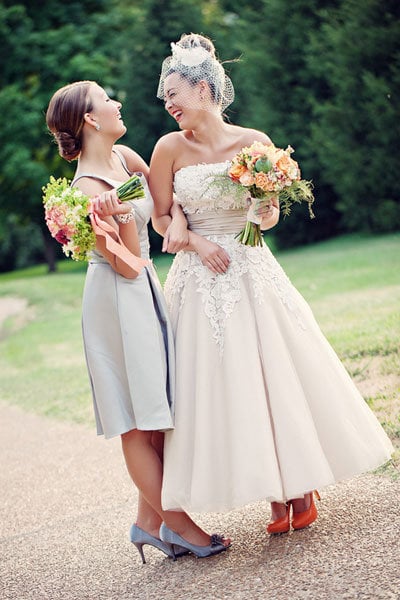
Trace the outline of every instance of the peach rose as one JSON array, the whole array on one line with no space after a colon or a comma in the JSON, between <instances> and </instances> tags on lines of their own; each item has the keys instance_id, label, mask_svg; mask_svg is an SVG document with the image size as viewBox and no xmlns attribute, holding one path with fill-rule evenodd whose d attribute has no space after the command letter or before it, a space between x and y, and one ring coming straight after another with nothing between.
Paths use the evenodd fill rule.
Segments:
<instances>
[{"instance_id":1,"label":"peach rose","mask_svg":"<svg viewBox=\"0 0 400 600\"><path fill-rule=\"evenodd\" d=\"M256 186L267 192L269 191L273 191L274 189L274 184L270 179L267 174L261 172L256 174L255 178L255 182Z\"/></svg>"},{"instance_id":2,"label":"peach rose","mask_svg":"<svg viewBox=\"0 0 400 600\"><path fill-rule=\"evenodd\" d=\"M247 171L246 167L240 164L234 164L229 170L229 176L235 179L239 180L241 176L243 176L246 172Z\"/></svg>"},{"instance_id":3,"label":"peach rose","mask_svg":"<svg viewBox=\"0 0 400 600\"><path fill-rule=\"evenodd\" d=\"M254 184L255 182L255 178L247 170L239 179L240 183L244 186L250 186Z\"/></svg>"},{"instance_id":4,"label":"peach rose","mask_svg":"<svg viewBox=\"0 0 400 600\"><path fill-rule=\"evenodd\" d=\"M293 164L292 166L293 161L285 154L284 154L277 160L276 165L276 167L280 170L285 174L287 174L291 169L292 171Z\"/></svg>"}]
</instances>

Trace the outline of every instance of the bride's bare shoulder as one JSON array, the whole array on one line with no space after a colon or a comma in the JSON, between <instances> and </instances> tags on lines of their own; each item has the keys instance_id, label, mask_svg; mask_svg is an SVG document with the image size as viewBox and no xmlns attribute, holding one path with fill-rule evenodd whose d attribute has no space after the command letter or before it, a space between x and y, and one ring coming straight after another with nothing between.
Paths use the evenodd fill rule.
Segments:
<instances>
[{"instance_id":1,"label":"bride's bare shoulder","mask_svg":"<svg viewBox=\"0 0 400 600\"><path fill-rule=\"evenodd\" d=\"M247 145L251 145L254 141L258 141L267 144L272 144L271 139L263 132L255 129L232 125L232 132L240 141L243 146Z\"/></svg>"}]
</instances>

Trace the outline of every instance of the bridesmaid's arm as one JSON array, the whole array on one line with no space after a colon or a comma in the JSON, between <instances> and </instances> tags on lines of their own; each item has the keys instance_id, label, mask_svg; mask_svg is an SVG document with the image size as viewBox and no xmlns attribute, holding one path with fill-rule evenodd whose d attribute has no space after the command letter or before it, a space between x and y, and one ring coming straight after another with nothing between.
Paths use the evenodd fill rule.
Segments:
<instances>
[{"instance_id":1,"label":"bridesmaid's arm","mask_svg":"<svg viewBox=\"0 0 400 600\"><path fill-rule=\"evenodd\" d=\"M127 212L128 206L123 203L121 204L117 198L116 191L107 189L108 186L97 180L86 178L81 178L75 186L92 199L95 212L115 230L115 236L110 233L116 242L118 232L125 247L134 255L139 257L141 256L139 239L135 219L132 220L125 224L121 223L117 224L112 215L123 214ZM116 272L128 279L133 279L137 277L138 273L130 267L116 255L108 250L102 236L96 236L96 248L102 255Z\"/></svg>"}]
</instances>

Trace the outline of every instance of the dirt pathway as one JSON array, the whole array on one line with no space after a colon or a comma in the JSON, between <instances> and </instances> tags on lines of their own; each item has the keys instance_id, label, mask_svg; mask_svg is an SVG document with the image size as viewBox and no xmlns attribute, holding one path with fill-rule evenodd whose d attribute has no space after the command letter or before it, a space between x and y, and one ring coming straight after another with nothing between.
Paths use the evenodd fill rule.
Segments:
<instances>
[{"instance_id":1,"label":"dirt pathway","mask_svg":"<svg viewBox=\"0 0 400 600\"><path fill-rule=\"evenodd\" d=\"M0 329L2 324L8 317L13 316L17 314L22 313L26 310L27 306L27 300L23 298L10 297L0 297Z\"/></svg>"},{"instance_id":2,"label":"dirt pathway","mask_svg":"<svg viewBox=\"0 0 400 600\"><path fill-rule=\"evenodd\" d=\"M0 404L0 491L0 597L4 600L123 600L127 599L148 600L315 600L399 600L400 576L399 511L400 481L369 475L323 490L319 520L307 530L270 538L265 533L265 524L269 516L267 505L262 503L224 515L203 515L199 521L210 530L228 533L233 539L233 547L222 555L202 560L189 556L173 562L154 549L145 547L148 563L144 566L128 538L128 531L133 518L136 495L125 470L118 440L103 441L90 428L67 424L26 413L16 408Z\"/></svg>"}]
</instances>

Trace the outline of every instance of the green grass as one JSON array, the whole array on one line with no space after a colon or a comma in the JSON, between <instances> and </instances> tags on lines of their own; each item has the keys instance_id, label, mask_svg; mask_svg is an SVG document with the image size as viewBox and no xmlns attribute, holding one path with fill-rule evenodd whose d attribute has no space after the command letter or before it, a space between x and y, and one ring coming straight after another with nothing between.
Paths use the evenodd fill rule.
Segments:
<instances>
[{"instance_id":1,"label":"green grass","mask_svg":"<svg viewBox=\"0 0 400 600\"><path fill-rule=\"evenodd\" d=\"M277 257L292 281L310 304L322 329L352 375L367 401L376 413L396 446L400 447L400 371L399 350L400 326L400 234L378 236L347 236L295 250L277 253ZM0 330L0 368L1 372L0 397L5 402L18 405L27 410L76 422L93 424L90 390L84 360L80 326L81 300L86 265L64 260L55 274L47 274L45 266L0 275L0 296L25 298L29 307L23 314L8 318ZM163 282L172 259L169 254L154 258L158 274ZM400 462L398 450L394 462Z\"/></svg>"}]
</instances>

